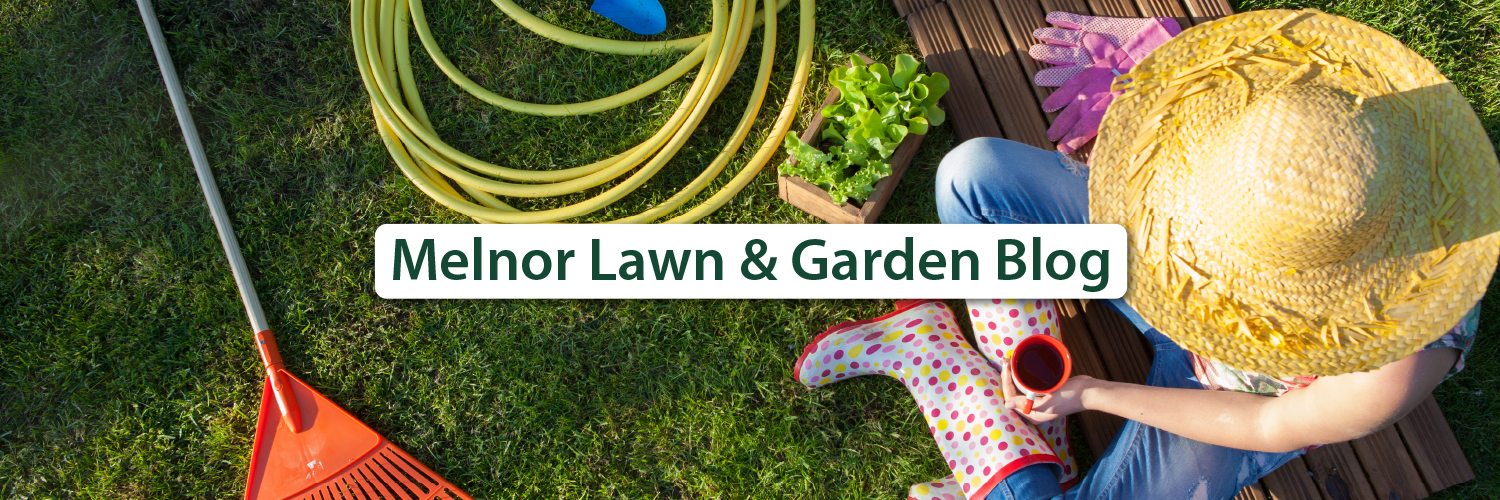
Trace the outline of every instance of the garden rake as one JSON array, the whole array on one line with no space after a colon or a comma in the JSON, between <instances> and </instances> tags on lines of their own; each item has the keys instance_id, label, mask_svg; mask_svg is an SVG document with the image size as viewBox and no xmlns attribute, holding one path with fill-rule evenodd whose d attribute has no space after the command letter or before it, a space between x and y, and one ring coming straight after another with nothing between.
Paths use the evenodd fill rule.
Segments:
<instances>
[{"instance_id":1,"label":"garden rake","mask_svg":"<svg viewBox=\"0 0 1500 500\"><path fill-rule=\"evenodd\" d=\"M141 13L201 185L251 323L267 376L258 420L245 496L247 500L272 499L383 499L389 500L470 499L469 496L284 369L276 344L265 317L215 183L160 28L149 0L136 0Z\"/></svg>"}]
</instances>

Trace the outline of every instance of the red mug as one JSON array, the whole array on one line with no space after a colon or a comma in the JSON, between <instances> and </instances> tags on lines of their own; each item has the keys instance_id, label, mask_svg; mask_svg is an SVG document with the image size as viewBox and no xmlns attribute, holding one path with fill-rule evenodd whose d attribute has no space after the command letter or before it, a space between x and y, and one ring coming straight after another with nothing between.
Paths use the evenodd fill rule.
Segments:
<instances>
[{"instance_id":1,"label":"red mug","mask_svg":"<svg viewBox=\"0 0 1500 500\"><path fill-rule=\"evenodd\" d=\"M1048 394L1061 388L1067 381L1071 372L1071 357L1068 350L1061 341L1049 335L1039 334L1027 337L1019 342L1014 350L1008 369L1011 373L1013 382L1028 398L1021 413L1029 414L1032 409L1035 398L1040 394Z\"/></svg>"}]
</instances>

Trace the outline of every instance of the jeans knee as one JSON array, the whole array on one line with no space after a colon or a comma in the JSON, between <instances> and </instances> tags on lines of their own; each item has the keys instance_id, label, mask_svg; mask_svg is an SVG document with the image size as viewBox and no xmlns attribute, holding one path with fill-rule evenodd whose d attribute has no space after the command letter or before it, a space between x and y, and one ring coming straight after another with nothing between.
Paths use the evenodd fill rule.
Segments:
<instances>
[{"instance_id":1,"label":"jeans knee","mask_svg":"<svg viewBox=\"0 0 1500 500\"><path fill-rule=\"evenodd\" d=\"M1015 148L1029 146L998 138L982 137L966 141L948 153L940 163L936 177L935 193L940 219L945 223L979 223L992 222L984 212L985 201L1018 184L1012 164L1017 156Z\"/></svg>"},{"instance_id":2,"label":"jeans knee","mask_svg":"<svg viewBox=\"0 0 1500 500\"><path fill-rule=\"evenodd\" d=\"M1056 153L1020 143L996 138L977 138L959 145L942 160L937 173L935 191L940 219L947 223L1062 223L1087 220L1086 182L1062 168Z\"/></svg>"},{"instance_id":3,"label":"jeans knee","mask_svg":"<svg viewBox=\"0 0 1500 500\"><path fill-rule=\"evenodd\" d=\"M964 192L968 191L967 187L973 185L994 163L994 158L987 154L993 149L983 143L998 140L993 138L975 138L961 144L944 156L939 166L936 178L938 195L942 197L943 193Z\"/></svg>"},{"instance_id":4,"label":"jeans knee","mask_svg":"<svg viewBox=\"0 0 1500 500\"><path fill-rule=\"evenodd\" d=\"M988 137L981 137L966 141L948 153L941 162L937 174L938 192L964 192L976 184L991 184L1010 176L1012 159L1016 158L1021 148L1030 148L1030 146L1003 139Z\"/></svg>"}]
</instances>

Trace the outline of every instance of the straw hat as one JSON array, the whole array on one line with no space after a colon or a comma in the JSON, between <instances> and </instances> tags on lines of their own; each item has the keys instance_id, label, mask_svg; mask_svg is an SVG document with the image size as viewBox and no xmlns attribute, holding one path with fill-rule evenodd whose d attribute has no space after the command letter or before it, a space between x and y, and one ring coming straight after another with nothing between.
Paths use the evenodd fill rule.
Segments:
<instances>
[{"instance_id":1,"label":"straw hat","mask_svg":"<svg viewBox=\"0 0 1500 500\"><path fill-rule=\"evenodd\" d=\"M1189 29L1155 50L1116 86L1129 88L1113 102L1101 126L1089 185L1091 222L1124 224L1130 236L1130 288L1124 298L1154 326L1185 348L1235 367L1281 377L1338 374L1371 369L1414 353L1453 327L1481 298L1500 257L1500 168L1490 142L1469 104L1432 64L1384 33L1348 19L1316 11L1267 10L1235 15Z\"/></svg>"}]
</instances>

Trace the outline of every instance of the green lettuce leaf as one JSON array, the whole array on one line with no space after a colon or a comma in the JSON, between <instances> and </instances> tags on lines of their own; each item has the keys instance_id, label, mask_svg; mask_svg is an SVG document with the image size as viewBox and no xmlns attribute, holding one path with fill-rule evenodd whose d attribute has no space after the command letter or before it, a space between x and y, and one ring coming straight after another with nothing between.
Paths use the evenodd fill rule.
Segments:
<instances>
[{"instance_id":1,"label":"green lettuce leaf","mask_svg":"<svg viewBox=\"0 0 1500 500\"><path fill-rule=\"evenodd\" d=\"M926 119L931 126L939 126L945 122L946 116L945 111L935 105L925 108Z\"/></svg>"},{"instance_id":2,"label":"green lettuce leaf","mask_svg":"<svg viewBox=\"0 0 1500 500\"><path fill-rule=\"evenodd\" d=\"M946 113L936 105L950 87L948 79L940 74L919 74L920 63L910 55L900 55L892 67L879 63L865 64L858 56L850 55L850 64L829 70L829 83L842 94L838 101L820 110L821 115L829 122L818 138L829 148L825 153L793 137L786 138L785 148L795 163L789 162L780 168L783 174L796 175L825 189L836 200L866 200L873 190L873 184L891 173L889 159L910 134L927 134L931 127L941 125L946 119Z\"/></svg>"},{"instance_id":3,"label":"green lettuce leaf","mask_svg":"<svg viewBox=\"0 0 1500 500\"><path fill-rule=\"evenodd\" d=\"M947 93L950 87L950 83L946 76L939 73L935 73L930 75L919 75L914 82L923 84L927 89L927 95L922 98L918 105L924 107L935 106L940 98Z\"/></svg>"},{"instance_id":4,"label":"green lettuce leaf","mask_svg":"<svg viewBox=\"0 0 1500 500\"><path fill-rule=\"evenodd\" d=\"M910 82L916 77L918 69L920 65L915 58L907 54L902 54L897 57L895 64L895 70L892 76L892 80L895 86L900 90L905 90Z\"/></svg>"},{"instance_id":5,"label":"green lettuce leaf","mask_svg":"<svg viewBox=\"0 0 1500 500\"><path fill-rule=\"evenodd\" d=\"M907 120L907 127L910 133L920 135L924 135L929 131L930 123L928 119L924 117L913 117Z\"/></svg>"}]
</instances>

